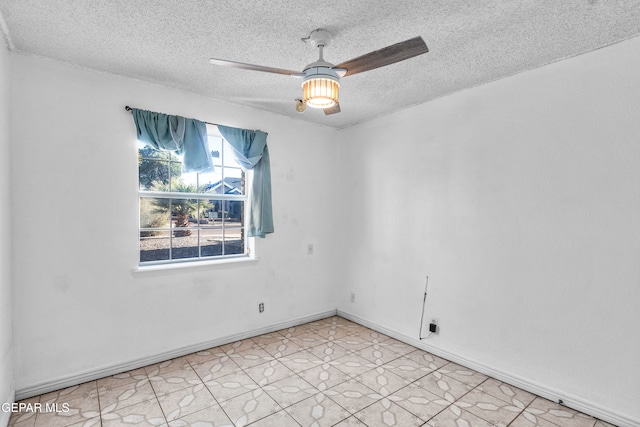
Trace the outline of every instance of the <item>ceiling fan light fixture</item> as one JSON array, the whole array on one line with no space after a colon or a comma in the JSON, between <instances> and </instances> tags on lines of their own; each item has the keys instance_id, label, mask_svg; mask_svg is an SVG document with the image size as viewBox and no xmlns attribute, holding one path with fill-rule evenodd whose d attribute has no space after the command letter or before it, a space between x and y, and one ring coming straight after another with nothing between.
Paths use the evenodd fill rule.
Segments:
<instances>
[{"instance_id":1,"label":"ceiling fan light fixture","mask_svg":"<svg viewBox=\"0 0 640 427\"><path fill-rule=\"evenodd\" d=\"M322 109L334 106L339 102L339 78L335 71L328 67L314 67L306 69L302 84L303 94L302 101L309 107Z\"/></svg>"},{"instance_id":2,"label":"ceiling fan light fixture","mask_svg":"<svg viewBox=\"0 0 640 427\"><path fill-rule=\"evenodd\" d=\"M212 64L236 68L291 76L297 78L302 78L303 97L296 99L296 111L303 112L307 106L324 110L325 115L337 114L341 111L338 97L341 78L400 62L428 52L429 51L423 39L419 36L388 46L336 65L329 63L323 59L323 50L331 41L331 34L323 29L317 29L301 40L305 42L311 41L318 48L319 56L318 60L306 66L302 72L214 58L209 59Z\"/></svg>"}]
</instances>

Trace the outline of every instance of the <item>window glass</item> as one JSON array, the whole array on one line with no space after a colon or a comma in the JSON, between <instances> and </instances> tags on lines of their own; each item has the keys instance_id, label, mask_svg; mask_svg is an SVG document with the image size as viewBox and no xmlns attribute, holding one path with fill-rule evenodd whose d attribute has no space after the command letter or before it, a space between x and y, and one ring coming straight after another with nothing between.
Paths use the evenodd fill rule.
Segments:
<instances>
[{"instance_id":1,"label":"window glass","mask_svg":"<svg viewBox=\"0 0 640 427\"><path fill-rule=\"evenodd\" d=\"M207 173L183 173L180 157L168 152L157 151L150 147L142 146L138 149L139 177L139 264L145 265L242 256L248 255L244 221L246 204L246 185L245 173L236 162L230 145L218 135L210 135L208 143L215 170Z\"/></svg>"}]
</instances>

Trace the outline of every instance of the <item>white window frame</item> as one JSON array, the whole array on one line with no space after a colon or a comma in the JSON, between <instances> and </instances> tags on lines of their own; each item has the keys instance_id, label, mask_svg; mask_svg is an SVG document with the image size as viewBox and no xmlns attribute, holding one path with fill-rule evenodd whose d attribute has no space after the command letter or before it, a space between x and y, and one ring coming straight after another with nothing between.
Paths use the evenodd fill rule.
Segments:
<instances>
[{"instance_id":1,"label":"white window frame","mask_svg":"<svg viewBox=\"0 0 640 427\"><path fill-rule=\"evenodd\" d=\"M244 253L240 254L201 256L201 244L198 236L198 257L172 259L174 232L176 228L172 226L155 228L151 227L141 227L139 212L138 217L138 267L133 272L158 271L164 271L170 269L176 269L210 267L216 266L223 267L238 266L244 263L258 261L255 257L255 239L247 236L247 227L249 200L248 196L250 189L247 183L251 182L252 171L244 171L244 195L205 193L169 192L143 190L138 186L138 195L139 209L142 198L189 199L212 201L242 201L244 209L241 227L228 227L228 229L242 228L244 239ZM144 231L169 231L169 259L150 261L140 261L140 233ZM219 165L214 161L216 169L222 169L221 185L225 184L224 168L230 166L223 166L224 159L234 155L224 151L232 148L220 134L215 126L207 126L207 138L218 138L223 140L221 155ZM198 227L191 230L200 234L200 223L197 222ZM221 229L224 237L225 229L223 218Z\"/></svg>"}]
</instances>

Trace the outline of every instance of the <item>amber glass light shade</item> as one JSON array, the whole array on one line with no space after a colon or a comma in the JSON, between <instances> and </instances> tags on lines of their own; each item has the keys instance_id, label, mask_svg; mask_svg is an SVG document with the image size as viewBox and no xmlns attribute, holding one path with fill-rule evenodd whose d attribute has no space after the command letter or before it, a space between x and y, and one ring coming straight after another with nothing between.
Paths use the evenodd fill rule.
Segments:
<instances>
[{"instance_id":1,"label":"amber glass light shade","mask_svg":"<svg viewBox=\"0 0 640 427\"><path fill-rule=\"evenodd\" d=\"M302 86L303 90L303 102L305 102L307 106L314 108L326 108L334 106L338 103L339 83L332 79L318 77L320 78L312 78L305 81Z\"/></svg>"}]
</instances>

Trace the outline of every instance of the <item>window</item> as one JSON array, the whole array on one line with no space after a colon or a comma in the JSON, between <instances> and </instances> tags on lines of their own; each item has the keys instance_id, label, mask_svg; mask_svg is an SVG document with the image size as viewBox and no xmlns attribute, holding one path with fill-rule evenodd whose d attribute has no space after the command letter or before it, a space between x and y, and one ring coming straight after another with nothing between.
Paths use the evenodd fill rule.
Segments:
<instances>
[{"instance_id":1,"label":"window","mask_svg":"<svg viewBox=\"0 0 640 427\"><path fill-rule=\"evenodd\" d=\"M210 132L208 137L209 151L212 155L215 171L206 173L182 173L181 158L169 152L156 150L141 144L138 151L140 224L139 233L139 265L165 264L179 262L230 258L250 255L244 226L245 208L247 203L245 173L236 162L230 145L220 136Z\"/></svg>"}]
</instances>

